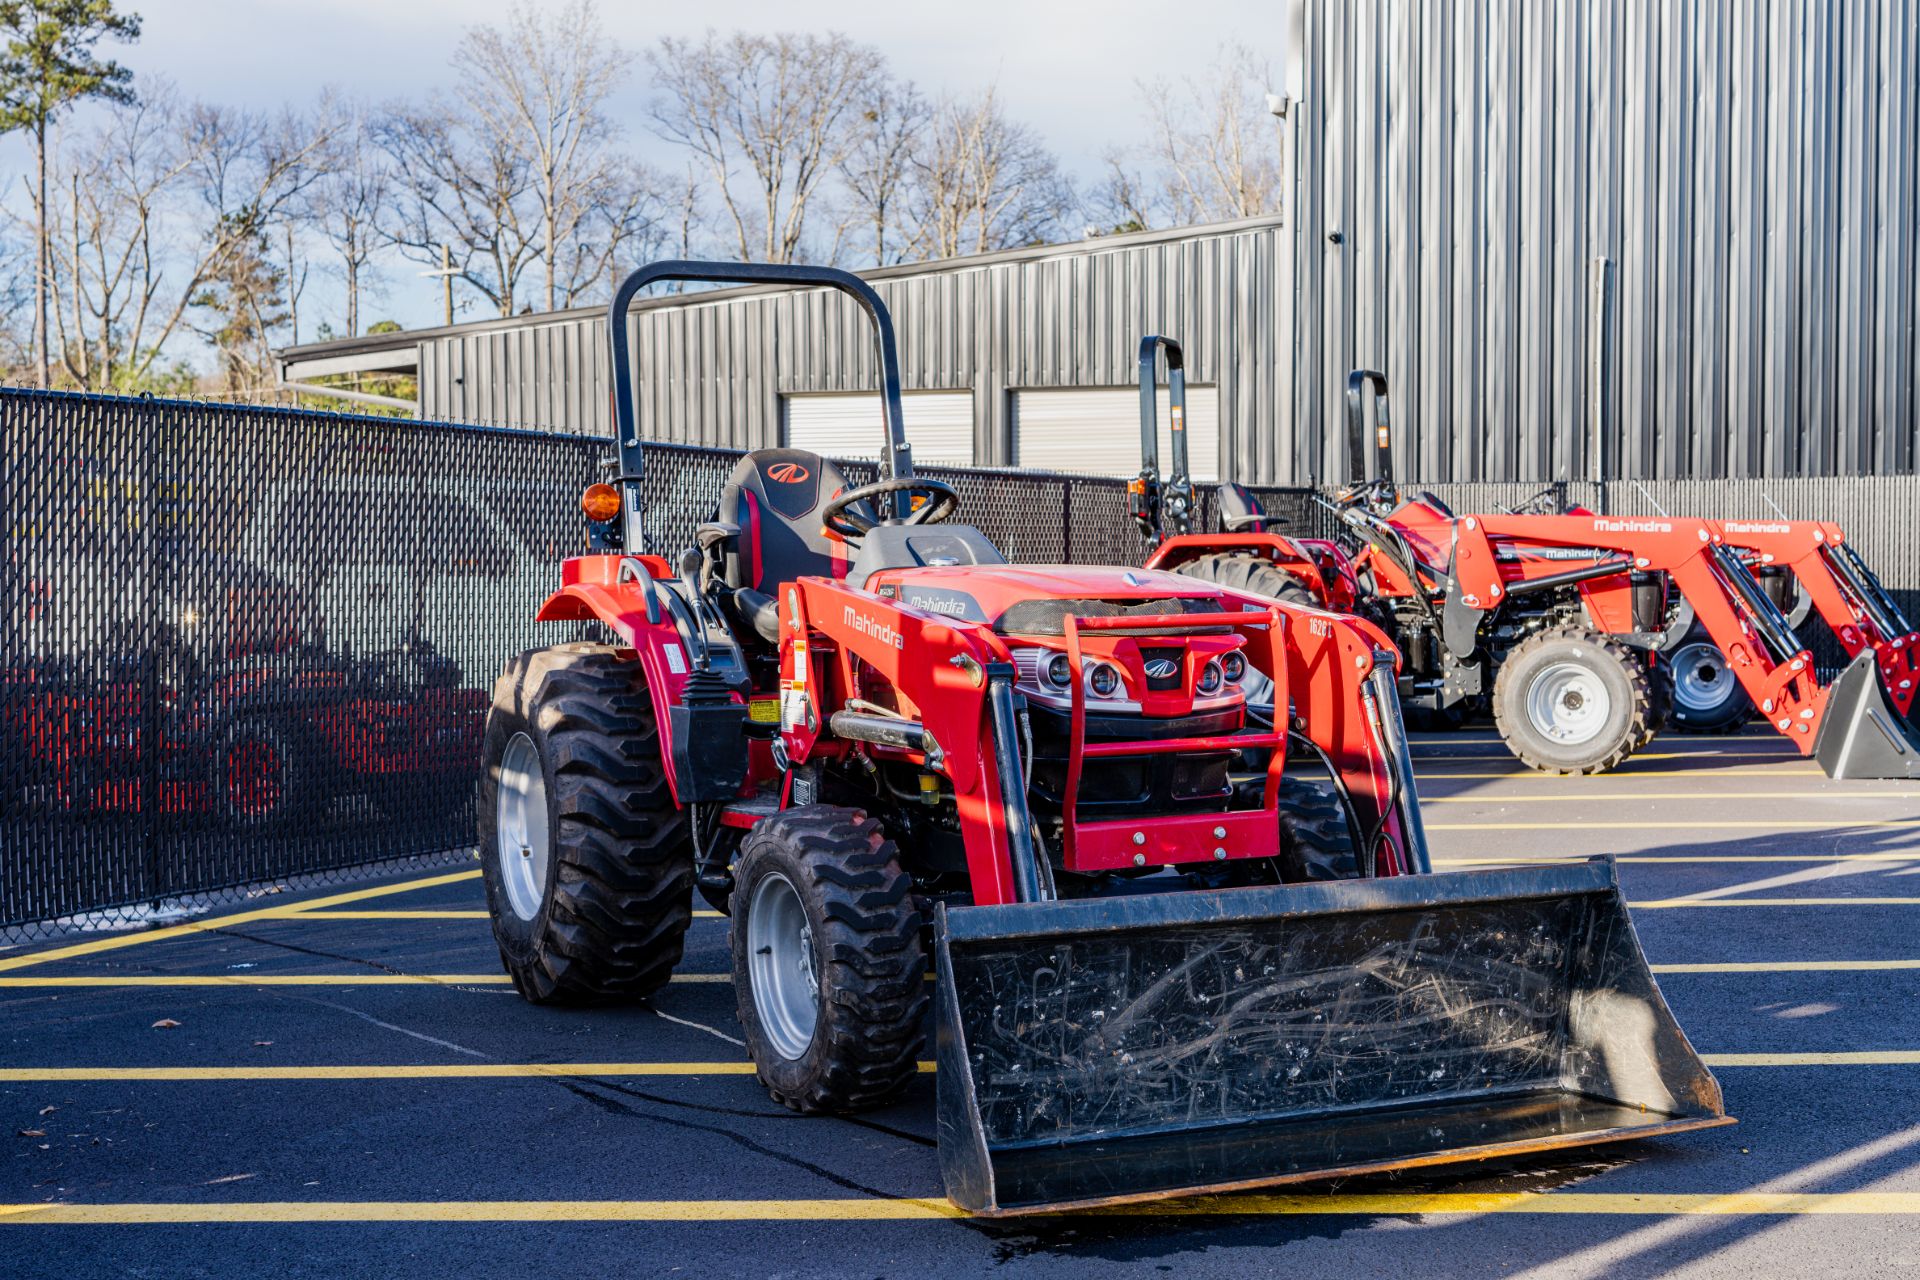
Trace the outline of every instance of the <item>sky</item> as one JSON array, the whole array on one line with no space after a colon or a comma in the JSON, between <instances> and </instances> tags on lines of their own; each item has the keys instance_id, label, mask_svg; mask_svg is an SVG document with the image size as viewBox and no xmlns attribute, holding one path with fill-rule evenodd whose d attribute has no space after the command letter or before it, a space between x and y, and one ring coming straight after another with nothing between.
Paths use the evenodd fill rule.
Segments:
<instances>
[{"instance_id":1,"label":"sky","mask_svg":"<svg viewBox=\"0 0 1920 1280\"><path fill-rule=\"evenodd\" d=\"M1240 40L1278 56L1281 0L1225 0L1189 6L1067 3L1062 0L976 0L963 4L900 0L836 0L836 4L714 0L692 5L651 0L600 0L601 19L610 37L634 55L634 74L616 101L637 153L652 161L670 154L647 130L648 87L641 52L665 35L698 36L705 30L838 30L881 49L896 72L931 92L973 93L993 83L1009 116L1037 128L1076 181L1097 178L1104 150L1135 137L1144 127L1136 82L1203 73L1223 43ZM504 24L511 0L115 0L119 8L141 14L145 30L138 44L108 51L139 74L171 78L186 96L255 109L309 103L327 86L376 101L450 86L447 60L462 31L473 24ZM381 311L410 326L437 323L438 282L412 277L404 267L392 272ZM27 169L27 153L17 138L0 145L0 163L18 175Z\"/></svg>"}]
</instances>

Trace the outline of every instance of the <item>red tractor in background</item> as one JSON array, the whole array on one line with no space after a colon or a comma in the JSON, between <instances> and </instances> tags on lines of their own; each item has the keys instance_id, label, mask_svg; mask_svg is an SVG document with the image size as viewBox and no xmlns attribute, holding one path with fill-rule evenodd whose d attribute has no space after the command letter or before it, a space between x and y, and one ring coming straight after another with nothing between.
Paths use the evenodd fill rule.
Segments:
<instances>
[{"instance_id":1,"label":"red tractor in background","mask_svg":"<svg viewBox=\"0 0 1920 1280\"><path fill-rule=\"evenodd\" d=\"M1345 490L1333 505L1360 545L1353 562L1365 596L1391 610L1391 629L1407 657L1399 679L1402 701L1441 710L1481 700L1516 756L1535 768L1575 774L1612 769L1651 737L1661 722L1670 686L1658 655L1692 636L1708 644L1772 725L1835 778L1920 777L1920 729L1911 723L1910 640L1898 634L1875 650L1868 643L1831 688L1821 686L1811 653L1751 566L1781 555L1815 576L1805 557L1783 544L1773 552L1749 530L1729 536L1724 522L1667 517L1610 517L1587 512L1456 516L1432 495L1404 498L1392 479L1385 377L1355 370L1348 383L1350 465L1356 477L1365 476L1365 439L1372 434L1378 474ZM1905 629L1890 599L1849 548L1819 560L1890 633ZM1856 604L1836 597L1824 605L1846 624ZM1365 395L1373 391L1374 422L1366 423Z\"/></svg>"},{"instance_id":2,"label":"red tractor in background","mask_svg":"<svg viewBox=\"0 0 1920 1280\"><path fill-rule=\"evenodd\" d=\"M644 997L662 988L680 958L696 889L726 907L739 1018L761 1083L799 1112L850 1111L885 1103L918 1077L932 995L940 1159L950 1197L980 1213L1028 1212L1566 1147L1726 1123L1717 1085L1674 1024L1635 941L1608 862L1432 874L1394 693L1395 654L1371 623L1149 569L1009 565L982 532L956 523L957 491L915 472L904 433L893 326L880 296L856 275L821 267L657 262L623 281L608 313L619 473L584 496L594 549L569 561L540 619L603 626L610 642L537 648L508 664L487 721L480 795L480 849L495 935L515 987L539 1004ZM799 449L757 449L736 464L715 515L671 561L649 551L627 311L638 291L661 280L833 288L866 313L876 337L884 437L877 480L852 488L832 462ZM1264 725L1248 715L1244 683L1257 672L1291 714Z\"/></svg>"},{"instance_id":3,"label":"red tractor in background","mask_svg":"<svg viewBox=\"0 0 1920 1280\"><path fill-rule=\"evenodd\" d=\"M1193 532L1194 515L1198 505L1189 469L1183 348L1175 339L1150 334L1139 345L1142 471L1128 483L1130 517L1154 545L1144 566L1167 570L1268 597L1348 613L1357 611L1358 585L1347 557L1337 543L1324 539L1296 538L1277 532L1287 522L1267 514L1245 486L1225 482L1216 489L1222 533ZM1157 413L1157 368L1162 352L1168 372L1171 472L1164 480L1160 473Z\"/></svg>"}]
</instances>

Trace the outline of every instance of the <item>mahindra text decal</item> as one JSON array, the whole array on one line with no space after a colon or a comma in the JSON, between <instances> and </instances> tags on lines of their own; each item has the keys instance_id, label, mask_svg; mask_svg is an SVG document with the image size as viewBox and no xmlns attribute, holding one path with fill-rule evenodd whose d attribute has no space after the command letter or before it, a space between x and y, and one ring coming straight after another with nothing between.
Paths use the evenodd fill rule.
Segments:
<instances>
[{"instance_id":1,"label":"mahindra text decal","mask_svg":"<svg viewBox=\"0 0 1920 1280\"><path fill-rule=\"evenodd\" d=\"M905 597L905 603L912 607L926 611L959 618L965 618L968 612L966 600L931 596L918 596L910 593Z\"/></svg>"},{"instance_id":2,"label":"mahindra text decal","mask_svg":"<svg viewBox=\"0 0 1920 1280\"><path fill-rule=\"evenodd\" d=\"M1620 533L1673 533L1673 527L1670 522L1642 519L1613 519L1595 518L1592 525L1596 531Z\"/></svg>"},{"instance_id":3,"label":"mahindra text decal","mask_svg":"<svg viewBox=\"0 0 1920 1280\"><path fill-rule=\"evenodd\" d=\"M792 462L784 462L769 468L766 473L769 478L780 483L802 483L810 477L810 471L803 465Z\"/></svg>"},{"instance_id":4,"label":"mahindra text decal","mask_svg":"<svg viewBox=\"0 0 1920 1280\"><path fill-rule=\"evenodd\" d=\"M903 637L889 625L860 613L851 605L843 606L843 624L881 643L899 649L904 649Z\"/></svg>"},{"instance_id":5,"label":"mahindra text decal","mask_svg":"<svg viewBox=\"0 0 1920 1280\"><path fill-rule=\"evenodd\" d=\"M1749 523L1727 522L1722 526L1726 532L1732 534L1788 534L1792 532L1791 526L1783 523Z\"/></svg>"}]
</instances>

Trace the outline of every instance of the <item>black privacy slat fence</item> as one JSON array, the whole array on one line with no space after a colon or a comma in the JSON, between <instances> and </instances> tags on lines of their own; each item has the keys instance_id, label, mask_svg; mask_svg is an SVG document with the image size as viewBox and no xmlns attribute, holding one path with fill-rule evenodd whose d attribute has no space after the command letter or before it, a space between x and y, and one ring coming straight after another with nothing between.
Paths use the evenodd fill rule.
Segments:
<instances>
[{"instance_id":1,"label":"black privacy slat fence","mask_svg":"<svg viewBox=\"0 0 1920 1280\"><path fill-rule=\"evenodd\" d=\"M585 549L577 497L611 451L605 439L274 409L0 389L0 523L0 927L16 937L162 917L193 901L298 877L341 877L398 860L463 858L472 841L471 797L490 686L512 653L585 635L581 627L532 622L565 557ZM964 512L1017 560L1137 563L1147 548L1126 519L1124 485L1096 478L926 468L961 489ZM645 488L649 550L672 553L711 512L737 453L660 444L650 450ZM855 484L873 478L870 462L846 466Z\"/></svg>"},{"instance_id":2,"label":"black privacy slat fence","mask_svg":"<svg viewBox=\"0 0 1920 1280\"><path fill-rule=\"evenodd\" d=\"M0 934L16 941L52 932L133 924L286 881L351 877L399 861L469 858L480 734L494 676L519 649L587 636L581 625L532 622L565 557L585 548L578 496L611 451L605 439L275 409L0 390ZM1920 480L1911 477L1747 483L1574 486L1574 500L1639 514L1656 502L1680 514L1762 516L1768 497L1801 515L1838 518L1911 611L1920 570L1914 523ZM927 467L962 493L961 517L983 529L1014 561L1138 564L1149 547L1128 522L1122 481L1025 472ZM661 444L648 450L646 549L671 554L713 510L736 453ZM1329 518L1307 489L1262 489L1261 500L1301 533L1329 533ZM1538 485L1449 485L1435 488L1457 510L1491 510L1526 499ZM855 484L873 477L870 462L845 465ZM1200 528L1212 528L1212 494L1201 493Z\"/></svg>"}]
</instances>

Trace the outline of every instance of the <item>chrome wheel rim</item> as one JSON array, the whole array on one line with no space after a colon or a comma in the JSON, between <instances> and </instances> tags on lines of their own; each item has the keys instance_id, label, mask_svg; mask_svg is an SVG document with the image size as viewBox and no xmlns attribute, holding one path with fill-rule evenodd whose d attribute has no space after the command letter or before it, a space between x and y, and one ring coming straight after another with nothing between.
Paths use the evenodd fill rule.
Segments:
<instances>
[{"instance_id":1,"label":"chrome wheel rim","mask_svg":"<svg viewBox=\"0 0 1920 1280\"><path fill-rule=\"evenodd\" d=\"M749 903L746 934L748 947L747 967L756 1012L767 1041L782 1058L791 1061L802 1058L812 1043L819 1013L819 983L811 928L797 889L784 875L774 871L757 882Z\"/></svg>"},{"instance_id":2,"label":"chrome wheel rim","mask_svg":"<svg viewBox=\"0 0 1920 1280\"><path fill-rule=\"evenodd\" d=\"M1572 662L1561 662L1550 665L1539 673L1529 686L1526 703L1528 718L1537 732L1557 745L1572 747L1587 744L1602 733L1611 715L1611 696L1599 675L1587 666Z\"/></svg>"},{"instance_id":3,"label":"chrome wheel rim","mask_svg":"<svg viewBox=\"0 0 1920 1280\"><path fill-rule=\"evenodd\" d=\"M1737 680L1728 669L1717 647L1703 642L1694 642L1684 646L1674 654L1672 661L1675 702L1683 709L1695 713L1711 713L1724 707L1733 696L1738 686Z\"/></svg>"},{"instance_id":4,"label":"chrome wheel rim","mask_svg":"<svg viewBox=\"0 0 1920 1280\"><path fill-rule=\"evenodd\" d=\"M550 862L549 819L543 772L537 748L527 733L517 733L509 742L501 760L496 811L496 857L498 873L512 912L522 921L532 921L543 903Z\"/></svg>"}]
</instances>

